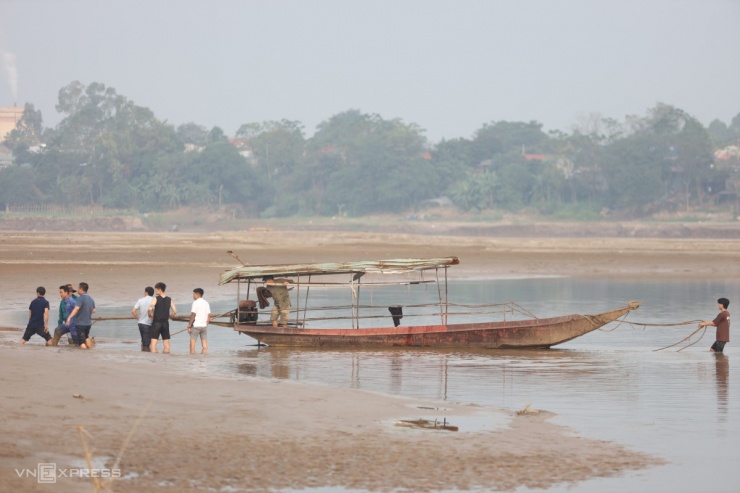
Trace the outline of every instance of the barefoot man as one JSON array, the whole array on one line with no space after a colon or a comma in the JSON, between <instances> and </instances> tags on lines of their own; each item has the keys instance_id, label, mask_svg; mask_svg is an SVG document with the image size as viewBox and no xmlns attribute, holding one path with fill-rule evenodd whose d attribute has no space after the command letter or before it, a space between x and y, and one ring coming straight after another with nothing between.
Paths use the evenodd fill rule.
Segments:
<instances>
[{"instance_id":1,"label":"barefoot man","mask_svg":"<svg viewBox=\"0 0 740 493\"><path fill-rule=\"evenodd\" d=\"M21 340L21 344L26 344L34 334L38 335L46 340L46 345L51 345L51 336L48 329L49 309L50 305L44 296L46 292L45 288L41 286L36 289L36 298L29 304L29 318L26 330Z\"/></svg>"},{"instance_id":2,"label":"barefoot man","mask_svg":"<svg viewBox=\"0 0 740 493\"><path fill-rule=\"evenodd\" d=\"M88 293L89 285L84 282L80 282L77 291L79 295L76 301L76 305L71 314L68 314L66 325L70 326L74 319L77 335L77 339L76 343L82 348L91 348L93 344L90 336L90 332L92 324L92 316L96 311L96 307L94 299Z\"/></svg>"},{"instance_id":3,"label":"barefoot man","mask_svg":"<svg viewBox=\"0 0 740 493\"><path fill-rule=\"evenodd\" d=\"M170 297L165 295L166 285L160 281L155 286L155 291L156 295L152 300L148 310L149 318L152 318L150 352L156 353L158 340L161 334L163 342L163 353L170 353L170 338L169 325L168 321L170 317L174 319L177 314L176 308Z\"/></svg>"},{"instance_id":4,"label":"barefoot man","mask_svg":"<svg viewBox=\"0 0 740 493\"><path fill-rule=\"evenodd\" d=\"M201 354L207 353L207 327L210 320L210 316L211 312L209 303L203 299L204 291L200 288L193 289L193 300L188 327L188 332L190 335L190 354L195 354L195 348L198 337L200 336L202 349Z\"/></svg>"},{"instance_id":5,"label":"barefoot man","mask_svg":"<svg viewBox=\"0 0 740 493\"><path fill-rule=\"evenodd\" d=\"M729 342L730 320L730 315L727 309L729 305L729 300L726 298L719 298L717 301L717 305L719 313L713 321L702 321L698 327L714 326L717 328L716 333L716 342L711 346L710 351L715 352L722 353L726 342Z\"/></svg>"}]
</instances>

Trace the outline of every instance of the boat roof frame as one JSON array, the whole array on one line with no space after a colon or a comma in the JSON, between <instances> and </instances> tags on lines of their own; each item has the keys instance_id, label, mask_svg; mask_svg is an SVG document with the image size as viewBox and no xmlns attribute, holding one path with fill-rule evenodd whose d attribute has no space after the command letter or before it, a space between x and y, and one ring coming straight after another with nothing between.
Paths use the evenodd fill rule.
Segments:
<instances>
[{"instance_id":1,"label":"boat roof frame","mask_svg":"<svg viewBox=\"0 0 740 493\"><path fill-rule=\"evenodd\" d=\"M282 264L264 265L245 265L228 270L222 273L220 277L219 286L236 281L246 280L250 281L260 279L265 276L298 277L303 276L369 273L392 274L399 274L443 268L459 264L459 259L454 256L449 257L429 258L407 258L367 261L353 261L334 263Z\"/></svg>"}]
</instances>

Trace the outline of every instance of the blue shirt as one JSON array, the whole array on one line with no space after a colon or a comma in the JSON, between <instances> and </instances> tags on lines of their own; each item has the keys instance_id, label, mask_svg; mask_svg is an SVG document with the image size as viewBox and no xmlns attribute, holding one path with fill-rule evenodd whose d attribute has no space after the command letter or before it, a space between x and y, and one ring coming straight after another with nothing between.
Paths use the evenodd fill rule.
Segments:
<instances>
[{"instance_id":1,"label":"blue shirt","mask_svg":"<svg viewBox=\"0 0 740 493\"><path fill-rule=\"evenodd\" d=\"M62 300L61 306L64 306L65 312L67 315L71 314L74 309L76 305L76 301L71 296L67 296L64 300ZM71 319L69 325L66 324L66 318L63 325L71 330L73 330L75 327L77 315Z\"/></svg>"},{"instance_id":2,"label":"blue shirt","mask_svg":"<svg viewBox=\"0 0 740 493\"><path fill-rule=\"evenodd\" d=\"M67 309L66 301L62 300L59 307L59 312L58 325L62 325L66 324L66 320L69 314L71 314L71 309ZM72 304L72 309L74 308L77 297L76 295L68 294L68 296L64 299L71 300Z\"/></svg>"},{"instance_id":3,"label":"blue shirt","mask_svg":"<svg viewBox=\"0 0 740 493\"><path fill-rule=\"evenodd\" d=\"M95 307L95 303L92 297L91 297L86 293L79 295L75 306L80 308L77 313L75 322L77 326L91 326L92 324L91 315L92 317L92 311Z\"/></svg>"},{"instance_id":4,"label":"blue shirt","mask_svg":"<svg viewBox=\"0 0 740 493\"><path fill-rule=\"evenodd\" d=\"M30 328L45 328L44 317L45 310L49 310L49 303L43 296L39 296L32 301L29 306L29 309L31 313L27 327Z\"/></svg>"}]
</instances>

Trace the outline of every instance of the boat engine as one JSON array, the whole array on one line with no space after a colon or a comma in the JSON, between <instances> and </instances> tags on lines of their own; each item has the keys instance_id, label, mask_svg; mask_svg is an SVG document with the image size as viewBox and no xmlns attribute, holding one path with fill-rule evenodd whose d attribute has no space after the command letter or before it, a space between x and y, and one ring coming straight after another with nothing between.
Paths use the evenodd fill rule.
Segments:
<instances>
[{"instance_id":1,"label":"boat engine","mask_svg":"<svg viewBox=\"0 0 740 493\"><path fill-rule=\"evenodd\" d=\"M251 300L243 300L239 302L238 313L239 315L238 319L239 323L246 324L256 324L258 317L258 310L255 301Z\"/></svg>"}]
</instances>

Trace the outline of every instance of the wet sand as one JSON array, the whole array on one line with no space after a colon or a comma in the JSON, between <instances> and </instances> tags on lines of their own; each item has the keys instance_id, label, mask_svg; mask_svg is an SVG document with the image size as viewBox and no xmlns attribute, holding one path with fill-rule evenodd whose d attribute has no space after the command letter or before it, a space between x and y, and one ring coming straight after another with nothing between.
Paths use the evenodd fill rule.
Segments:
<instances>
[{"instance_id":1,"label":"wet sand","mask_svg":"<svg viewBox=\"0 0 740 493\"><path fill-rule=\"evenodd\" d=\"M503 411L443 402L420 402L359 391L260 379L227 380L196 373L198 357L137 354L125 362L102 346L90 351L42 347L37 337L26 347L18 347L19 331L0 332L0 374L3 390L0 412L5 418L0 426L0 491L78 491L83 480L62 478L54 485L44 485L31 478L19 478L14 469L35 468L39 462L56 462L59 467L81 466L82 446L75 426L83 425L98 457L115 457L140 416L144 416L126 448L119 468L132 479L112 483L116 491L171 491L230 488L259 491L329 486L386 491L405 487L411 491L536 488L619 474L657 465L662 460L627 449L616 443L592 440L549 422L550 413L520 416L508 410L509 426L498 430L455 433L397 428L393 422L403 419L455 417ZM45 285L56 314L56 285L87 281L102 313L105 304L133 304L144 286L162 280L175 300L184 300L179 311L186 312L193 286L204 287L208 297L233 296L233 289L216 286L219 273L236 262L224 252L231 249L246 263L285 263L457 255L462 263L449 272L453 279L548 275L695 278L738 275L737 240L582 238L539 239L446 237L357 233L277 232L180 233L12 233L0 235L0 270L8 290L5 307L24 310L38 285Z\"/></svg>"},{"instance_id":2,"label":"wet sand","mask_svg":"<svg viewBox=\"0 0 740 493\"><path fill-rule=\"evenodd\" d=\"M47 491L33 479L16 477L15 469L35 468L37 463L57 463L58 468L79 467L83 449L76 426L83 425L96 457L116 458L130 431L134 430L119 466L122 475L132 477L112 484L116 491L250 490L255 491L330 486L377 491L406 488L410 491L470 488L508 490L524 485L533 488L615 474L655 465L661 461L626 449L618 444L578 437L566 428L549 423L549 412L519 416L509 411L509 426L498 431L454 432L412 429L395 426L397 419L444 418L454 424L456 417L494 412L488 409L457 404L400 399L366 392L260 379L226 380L175 371L182 356L146 355L126 364L106 357L104 351L84 353L78 350L1 346L3 395L0 411L4 417L0 442L0 489L4 491ZM53 491L79 491L86 480L61 478ZM113 459L97 467L113 467ZM29 372L29 360L37 370Z\"/></svg>"}]
</instances>

